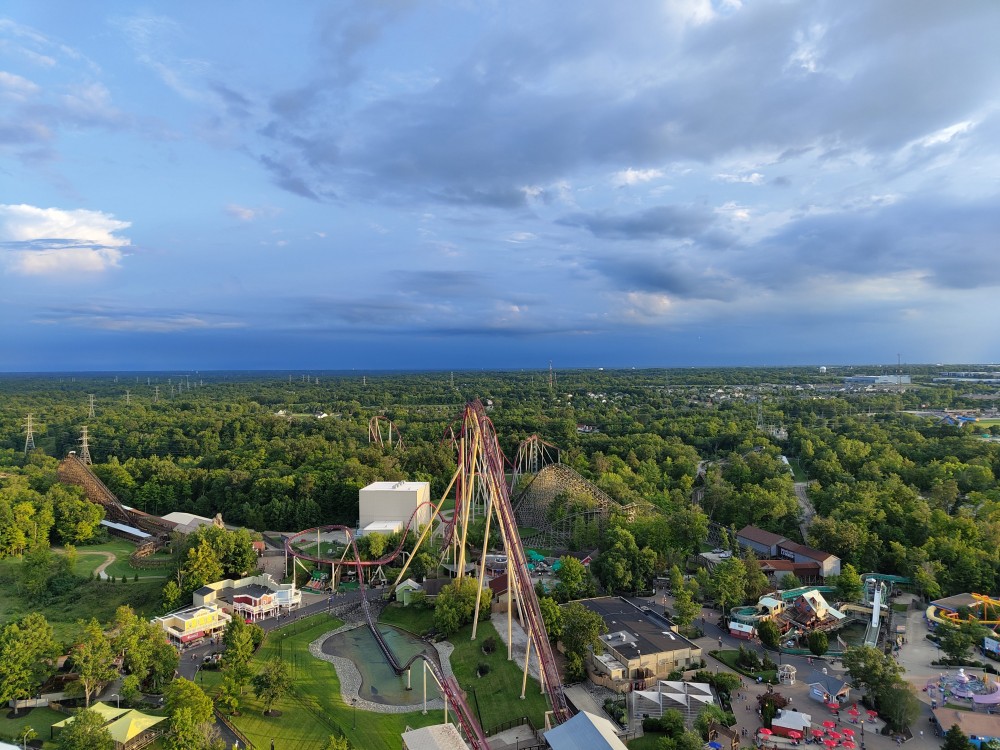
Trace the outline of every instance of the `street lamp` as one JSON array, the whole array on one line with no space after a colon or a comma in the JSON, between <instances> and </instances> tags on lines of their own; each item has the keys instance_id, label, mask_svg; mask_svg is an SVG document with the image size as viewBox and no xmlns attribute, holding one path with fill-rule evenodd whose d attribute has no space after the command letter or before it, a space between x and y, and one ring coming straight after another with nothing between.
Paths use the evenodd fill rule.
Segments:
<instances>
[{"instance_id":1,"label":"street lamp","mask_svg":"<svg viewBox=\"0 0 1000 750\"><path fill-rule=\"evenodd\" d=\"M116 708L120 708L120 696L117 694L112 694L111 698L112 697L116 698Z\"/></svg>"},{"instance_id":2,"label":"street lamp","mask_svg":"<svg viewBox=\"0 0 1000 750\"><path fill-rule=\"evenodd\" d=\"M357 698L352 698L353 716L353 729L356 729L356 712Z\"/></svg>"}]
</instances>

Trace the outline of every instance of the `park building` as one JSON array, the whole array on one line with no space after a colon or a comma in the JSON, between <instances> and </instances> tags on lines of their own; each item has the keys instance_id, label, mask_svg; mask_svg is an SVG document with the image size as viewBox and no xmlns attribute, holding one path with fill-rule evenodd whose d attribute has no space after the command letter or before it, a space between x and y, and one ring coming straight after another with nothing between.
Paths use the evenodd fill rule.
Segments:
<instances>
[{"instance_id":1,"label":"park building","mask_svg":"<svg viewBox=\"0 0 1000 750\"><path fill-rule=\"evenodd\" d=\"M215 604L188 607L153 619L153 623L159 625L166 633L171 643L178 647L190 644L201 639L221 633L232 618L219 606Z\"/></svg>"},{"instance_id":2,"label":"park building","mask_svg":"<svg viewBox=\"0 0 1000 750\"><path fill-rule=\"evenodd\" d=\"M601 639L607 658L594 658L591 666L595 674L612 682L623 677L629 680L654 680L665 677L675 670L685 670L701 663L702 649L679 634L676 627L669 619L644 606L640 607L623 597L600 597L579 601L581 605L601 616L609 631Z\"/></svg>"},{"instance_id":3,"label":"park building","mask_svg":"<svg viewBox=\"0 0 1000 750\"><path fill-rule=\"evenodd\" d=\"M794 573L802 582L810 582L841 574L841 559L835 555L800 544L781 535L749 525L737 532L737 542L742 547L752 549L758 557L762 569L769 577L780 578L786 572Z\"/></svg>"},{"instance_id":4,"label":"park building","mask_svg":"<svg viewBox=\"0 0 1000 750\"><path fill-rule=\"evenodd\" d=\"M246 622L255 622L297 609L301 604L301 592L291 583L276 583L270 574L259 574L238 579L224 579L204 586L194 592L193 599L194 606L219 606L228 614L241 616Z\"/></svg>"},{"instance_id":5,"label":"park building","mask_svg":"<svg viewBox=\"0 0 1000 750\"><path fill-rule=\"evenodd\" d=\"M880 385L888 386L899 385L907 385L911 384L911 375L855 375L842 378L845 385L869 385L873 386Z\"/></svg>"},{"instance_id":6,"label":"park building","mask_svg":"<svg viewBox=\"0 0 1000 750\"><path fill-rule=\"evenodd\" d=\"M431 519L430 490L430 482L381 481L370 484L359 491L359 528L362 534L375 532L389 534L407 528L414 530L429 523Z\"/></svg>"}]
</instances>

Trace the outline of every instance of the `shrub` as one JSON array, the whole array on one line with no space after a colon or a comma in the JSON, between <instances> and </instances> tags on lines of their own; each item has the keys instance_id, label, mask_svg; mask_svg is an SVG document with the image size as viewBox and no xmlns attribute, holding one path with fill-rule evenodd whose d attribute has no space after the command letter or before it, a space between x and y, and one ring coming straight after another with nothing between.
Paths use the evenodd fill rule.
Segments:
<instances>
[{"instance_id":1,"label":"shrub","mask_svg":"<svg viewBox=\"0 0 1000 750\"><path fill-rule=\"evenodd\" d=\"M477 676L482 677L486 675L490 672L491 668L489 664L485 662L480 662L477 667Z\"/></svg>"},{"instance_id":2,"label":"shrub","mask_svg":"<svg viewBox=\"0 0 1000 750\"><path fill-rule=\"evenodd\" d=\"M482 651L487 654L491 654L496 651L497 645L496 639L494 636L490 636L485 639L482 645Z\"/></svg>"}]
</instances>

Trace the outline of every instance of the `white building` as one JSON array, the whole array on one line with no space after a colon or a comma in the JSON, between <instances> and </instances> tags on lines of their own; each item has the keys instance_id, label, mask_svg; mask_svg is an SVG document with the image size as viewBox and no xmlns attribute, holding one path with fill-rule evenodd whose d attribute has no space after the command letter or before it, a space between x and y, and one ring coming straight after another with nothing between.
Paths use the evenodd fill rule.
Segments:
<instances>
[{"instance_id":1,"label":"white building","mask_svg":"<svg viewBox=\"0 0 1000 750\"><path fill-rule=\"evenodd\" d=\"M359 490L359 528L363 531L375 531L385 533L404 528L409 524L409 529L415 529L419 526L429 524L431 516L430 495L430 484L426 482L375 482Z\"/></svg>"}]
</instances>

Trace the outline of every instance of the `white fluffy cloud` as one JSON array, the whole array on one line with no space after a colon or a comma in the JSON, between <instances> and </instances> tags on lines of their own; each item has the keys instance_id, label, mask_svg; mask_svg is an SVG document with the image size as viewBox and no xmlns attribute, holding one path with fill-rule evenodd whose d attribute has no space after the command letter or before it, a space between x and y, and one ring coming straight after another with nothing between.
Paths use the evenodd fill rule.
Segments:
<instances>
[{"instance_id":1,"label":"white fluffy cloud","mask_svg":"<svg viewBox=\"0 0 1000 750\"><path fill-rule=\"evenodd\" d=\"M118 266L130 241L119 233L132 225L103 212L84 209L67 210L56 208L41 208L24 204L12 205L0 204L0 247L6 251L5 265L9 271L27 275L65 275L75 273L99 273Z\"/></svg>"}]
</instances>

